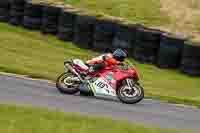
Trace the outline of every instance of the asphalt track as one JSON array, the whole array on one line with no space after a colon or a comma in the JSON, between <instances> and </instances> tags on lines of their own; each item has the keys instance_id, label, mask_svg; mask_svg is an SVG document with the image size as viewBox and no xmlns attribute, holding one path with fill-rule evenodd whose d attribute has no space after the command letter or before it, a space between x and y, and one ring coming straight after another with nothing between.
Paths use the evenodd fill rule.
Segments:
<instances>
[{"instance_id":1,"label":"asphalt track","mask_svg":"<svg viewBox=\"0 0 200 133\"><path fill-rule=\"evenodd\" d=\"M0 74L0 104L12 104L23 105L46 108L53 110L57 110L67 112L75 112L80 113L84 115L96 116L101 117L109 117L113 119L126 120L130 122L135 122L143 124L147 126L157 126L165 128L190 129L200 131L200 110L190 107L179 106L171 104L158 102L160 101L147 99L138 104L134 105L128 105L115 101L111 101L85 97L79 96L63 95L58 92L54 84L46 81L25 79L13 76L6 76Z\"/></svg>"}]
</instances>

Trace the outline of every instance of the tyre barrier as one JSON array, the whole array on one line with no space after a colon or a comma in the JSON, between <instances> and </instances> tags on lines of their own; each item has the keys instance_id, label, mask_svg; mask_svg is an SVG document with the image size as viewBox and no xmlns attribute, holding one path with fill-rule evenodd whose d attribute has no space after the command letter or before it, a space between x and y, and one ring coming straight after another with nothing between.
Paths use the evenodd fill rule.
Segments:
<instances>
[{"instance_id":1,"label":"tyre barrier","mask_svg":"<svg viewBox=\"0 0 200 133\"><path fill-rule=\"evenodd\" d=\"M59 22L58 33L57 35L60 40L67 41L73 41L74 35L74 27L75 19L77 15L76 16L76 12L75 10L65 9L61 11L59 18Z\"/></svg>"},{"instance_id":2,"label":"tyre barrier","mask_svg":"<svg viewBox=\"0 0 200 133\"><path fill-rule=\"evenodd\" d=\"M160 41L160 36L161 38L162 31L155 29L148 28L141 25L137 25L136 38L137 41L148 41L156 43ZM157 45L159 45L158 43Z\"/></svg>"},{"instance_id":3,"label":"tyre barrier","mask_svg":"<svg viewBox=\"0 0 200 133\"><path fill-rule=\"evenodd\" d=\"M115 36L113 40L112 46L114 49L119 48L126 50L129 54L130 57L132 55L135 41L136 25L132 25L130 24L128 25L119 25L119 27L117 29Z\"/></svg>"},{"instance_id":4,"label":"tyre barrier","mask_svg":"<svg viewBox=\"0 0 200 133\"><path fill-rule=\"evenodd\" d=\"M24 14L25 13L21 12L11 9L10 12L10 16L9 23L13 25L21 25L23 22L23 18Z\"/></svg>"},{"instance_id":5,"label":"tyre barrier","mask_svg":"<svg viewBox=\"0 0 200 133\"><path fill-rule=\"evenodd\" d=\"M42 25L41 27L42 33L57 34L58 30L58 25L59 15L61 11L62 8L60 6L44 5L43 9L42 20Z\"/></svg>"},{"instance_id":6,"label":"tyre barrier","mask_svg":"<svg viewBox=\"0 0 200 133\"><path fill-rule=\"evenodd\" d=\"M0 3L0 8L9 8L10 6L10 1L8 0L1 0Z\"/></svg>"},{"instance_id":7,"label":"tyre barrier","mask_svg":"<svg viewBox=\"0 0 200 133\"><path fill-rule=\"evenodd\" d=\"M30 16L24 16L23 25L25 28L33 30L39 30L41 26L41 19L29 17Z\"/></svg>"},{"instance_id":8,"label":"tyre barrier","mask_svg":"<svg viewBox=\"0 0 200 133\"><path fill-rule=\"evenodd\" d=\"M95 50L99 50L103 51L108 48L111 48L112 50L112 44L117 28L117 27L116 23L112 22L113 21L103 20L97 20L97 21L94 28L94 33L93 38L94 40L93 45L93 49Z\"/></svg>"},{"instance_id":9,"label":"tyre barrier","mask_svg":"<svg viewBox=\"0 0 200 133\"><path fill-rule=\"evenodd\" d=\"M182 50L184 45L184 41L185 41L184 37L176 37L169 34L163 34L161 38L160 48L159 51L158 55L157 66L160 68L178 68L180 66L181 60Z\"/></svg>"},{"instance_id":10,"label":"tyre barrier","mask_svg":"<svg viewBox=\"0 0 200 133\"><path fill-rule=\"evenodd\" d=\"M27 1L27 3L25 5L24 13L23 26L26 28L35 30L39 30L41 28L42 20L42 14L43 4L41 3L35 3L31 1Z\"/></svg>"},{"instance_id":11,"label":"tyre barrier","mask_svg":"<svg viewBox=\"0 0 200 133\"><path fill-rule=\"evenodd\" d=\"M10 3L11 4L10 7L10 16L9 23L13 25L21 25L23 22L24 12L24 8L26 1L24 0L11 0Z\"/></svg>"},{"instance_id":12,"label":"tyre barrier","mask_svg":"<svg viewBox=\"0 0 200 133\"><path fill-rule=\"evenodd\" d=\"M181 70L182 72L192 76L200 76L200 47L199 43L189 42L190 41L186 42L185 43L183 50L182 58L181 63Z\"/></svg>"},{"instance_id":13,"label":"tyre barrier","mask_svg":"<svg viewBox=\"0 0 200 133\"><path fill-rule=\"evenodd\" d=\"M152 29L145 28L141 26L138 26L136 30L136 37L135 44L134 48L133 57L134 58L138 61L142 63L146 63L155 64L157 59L157 56L160 45L161 31Z\"/></svg>"},{"instance_id":14,"label":"tyre barrier","mask_svg":"<svg viewBox=\"0 0 200 133\"><path fill-rule=\"evenodd\" d=\"M8 0L4 1L4 0L3 1L1 0L0 3L0 22L8 22L9 20L9 19L10 13L9 15L10 7L10 2Z\"/></svg>"},{"instance_id":15,"label":"tyre barrier","mask_svg":"<svg viewBox=\"0 0 200 133\"><path fill-rule=\"evenodd\" d=\"M93 48L93 38L94 26L96 21L95 17L92 17L87 15L79 14L76 18L75 22L74 33L74 43L78 45L79 47L84 48Z\"/></svg>"}]
</instances>

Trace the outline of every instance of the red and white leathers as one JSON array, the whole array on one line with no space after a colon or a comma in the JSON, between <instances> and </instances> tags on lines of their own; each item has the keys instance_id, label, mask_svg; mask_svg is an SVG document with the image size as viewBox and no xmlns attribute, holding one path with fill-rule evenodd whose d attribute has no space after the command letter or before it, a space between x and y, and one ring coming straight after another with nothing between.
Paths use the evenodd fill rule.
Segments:
<instances>
[{"instance_id":1,"label":"red and white leathers","mask_svg":"<svg viewBox=\"0 0 200 133\"><path fill-rule=\"evenodd\" d=\"M113 59L113 55L110 53L106 54L104 54L97 57L93 58L92 59L87 61L86 63L89 65L102 64L102 63L106 66L117 65L121 63L122 62L118 61L114 58Z\"/></svg>"}]
</instances>

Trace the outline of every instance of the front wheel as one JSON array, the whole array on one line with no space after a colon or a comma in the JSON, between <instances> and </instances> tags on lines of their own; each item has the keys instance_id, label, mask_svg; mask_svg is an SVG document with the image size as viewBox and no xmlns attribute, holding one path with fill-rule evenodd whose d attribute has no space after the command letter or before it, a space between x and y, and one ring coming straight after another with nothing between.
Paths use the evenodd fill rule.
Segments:
<instances>
[{"instance_id":1,"label":"front wheel","mask_svg":"<svg viewBox=\"0 0 200 133\"><path fill-rule=\"evenodd\" d=\"M74 94L80 91L79 90L80 81L77 76L73 74L70 72L65 72L67 73L63 73L57 78L56 85L57 89L62 93L67 94Z\"/></svg>"},{"instance_id":2,"label":"front wheel","mask_svg":"<svg viewBox=\"0 0 200 133\"><path fill-rule=\"evenodd\" d=\"M117 91L118 98L119 98L121 102L128 104L134 104L140 102L144 97L144 90L142 86L137 82L132 79L127 79L123 81L121 86Z\"/></svg>"}]
</instances>

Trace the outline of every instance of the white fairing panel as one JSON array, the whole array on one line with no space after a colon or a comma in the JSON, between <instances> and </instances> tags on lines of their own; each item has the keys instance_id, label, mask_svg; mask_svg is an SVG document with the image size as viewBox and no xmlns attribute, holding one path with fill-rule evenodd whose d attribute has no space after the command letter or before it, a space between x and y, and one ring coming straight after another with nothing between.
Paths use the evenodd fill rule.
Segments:
<instances>
[{"instance_id":1,"label":"white fairing panel","mask_svg":"<svg viewBox=\"0 0 200 133\"><path fill-rule=\"evenodd\" d=\"M114 96L115 97L116 96L116 92L104 79L101 78L97 79L93 84L92 82L95 93L95 95L110 96Z\"/></svg>"}]
</instances>

